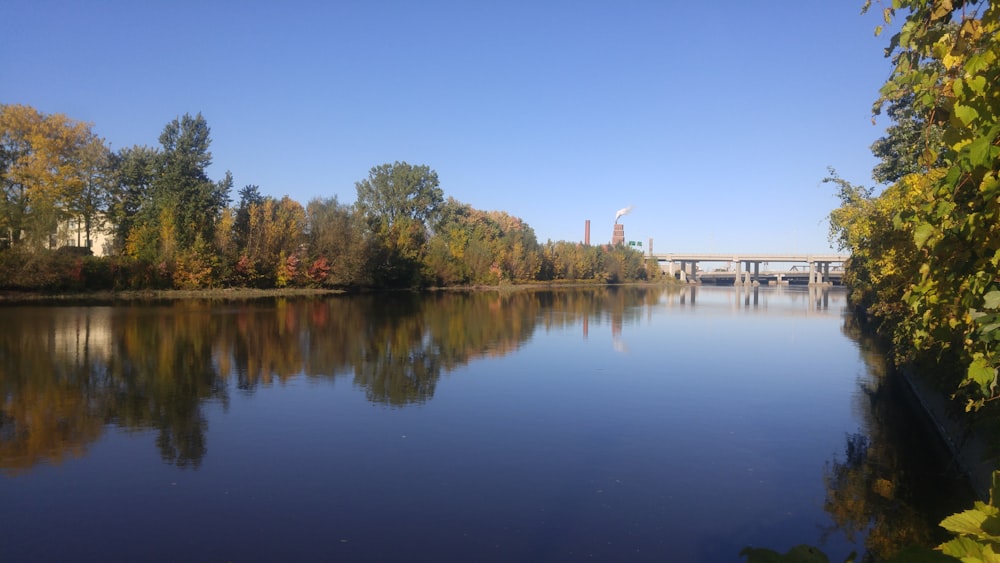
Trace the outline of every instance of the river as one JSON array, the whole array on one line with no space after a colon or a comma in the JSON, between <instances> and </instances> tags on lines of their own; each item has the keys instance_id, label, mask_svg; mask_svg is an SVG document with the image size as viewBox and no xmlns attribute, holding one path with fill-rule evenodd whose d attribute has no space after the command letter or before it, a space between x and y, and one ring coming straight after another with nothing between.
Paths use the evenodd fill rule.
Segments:
<instances>
[{"instance_id":1,"label":"river","mask_svg":"<svg viewBox=\"0 0 1000 563\"><path fill-rule=\"evenodd\" d=\"M839 289L796 288L651 287L379 294L247 300L205 299L109 304L0 306L0 520L2 561L560 561L564 560L734 562L746 545L784 550L811 543L841 562L851 550L874 557L891 553L905 542L933 544L942 538L935 524L945 515L971 504L972 494L897 397L877 348L859 334Z\"/></svg>"}]
</instances>

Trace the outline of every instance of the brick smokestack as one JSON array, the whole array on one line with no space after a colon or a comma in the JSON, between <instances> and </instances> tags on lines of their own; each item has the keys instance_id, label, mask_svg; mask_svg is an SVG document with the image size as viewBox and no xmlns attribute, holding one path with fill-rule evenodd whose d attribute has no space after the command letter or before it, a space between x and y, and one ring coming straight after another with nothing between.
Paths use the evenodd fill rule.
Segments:
<instances>
[{"instance_id":1,"label":"brick smokestack","mask_svg":"<svg viewBox=\"0 0 1000 563\"><path fill-rule=\"evenodd\" d=\"M620 245L624 245L625 241L624 228L623 224L615 223L614 228L612 240L611 242L612 246Z\"/></svg>"},{"instance_id":2,"label":"brick smokestack","mask_svg":"<svg viewBox=\"0 0 1000 563\"><path fill-rule=\"evenodd\" d=\"M590 245L590 221L589 219L585 221L585 233L584 244L588 246Z\"/></svg>"}]
</instances>

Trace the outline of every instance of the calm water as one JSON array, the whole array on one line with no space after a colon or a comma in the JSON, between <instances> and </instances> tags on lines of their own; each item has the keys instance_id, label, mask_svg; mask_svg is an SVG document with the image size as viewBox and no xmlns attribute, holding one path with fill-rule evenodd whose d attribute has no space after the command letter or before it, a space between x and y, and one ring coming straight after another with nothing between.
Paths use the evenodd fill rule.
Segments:
<instances>
[{"instance_id":1,"label":"calm water","mask_svg":"<svg viewBox=\"0 0 1000 563\"><path fill-rule=\"evenodd\" d=\"M840 561L852 550L890 551L895 537L930 542L942 512L971 502L963 487L929 459L934 450L892 399L877 352L857 335L838 290L657 287L225 301L202 300L107 306L11 306L0 308L0 560L201 561L512 561L575 560L737 561L739 549L750 544L779 550L810 542Z\"/></svg>"}]
</instances>

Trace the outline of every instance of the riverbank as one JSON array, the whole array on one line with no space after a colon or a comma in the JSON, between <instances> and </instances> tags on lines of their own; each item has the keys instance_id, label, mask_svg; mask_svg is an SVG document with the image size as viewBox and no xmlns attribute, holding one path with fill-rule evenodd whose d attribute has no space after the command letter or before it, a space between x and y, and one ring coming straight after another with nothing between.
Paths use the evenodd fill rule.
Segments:
<instances>
[{"instance_id":1,"label":"riverbank","mask_svg":"<svg viewBox=\"0 0 1000 563\"><path fill-rule=\"evenodd\" d=\"M62 293L29 292L19 291L0 291L0 304L27 302L103 302L196 299L249 299L288 296L318 296L346 293L342 290L305 288L263 289L243 288L224 288L224 289L172 290L139 290Z\"/></svg>"},{"instance_id":2,"label":"riverbank","mask_svg":"<svg viewBox=\"0 0 1000 563\"><path fill-rule=\"evenodd\" d=\"M986 445L990 442L991 431L977 426L971 422L973 414L960 412L948 398L919 375L910 370L903 369L899 374L913 402L924 414L928 423L941 439L949 451L957 467L965 474L978 497L985 501L989 499L993 473L997 466L997 459Z\"/></svg>"},{"instance_id":3,"label":"riverbank","mask_svg":"<svg viewBox=\"0 0 1000 563\"><path fill-rule=\"evenodd\" d=\"M85 292L52 293L29 291L0 291L0 304L27 302L37 303L44 302L102 302L188 299L251 299L273 297L289 297L335 295L349 293L342 289L302 288L263 289L245 288L219 288L186 290L171 289L167 290L135 290L113 291L108 290ZM685 284L671 279L657 282L633 282L618 284L609 284L601 282L579 281L537 282L513 284L438 287L428 288L420 291L499 291L559 289L579 287L590 288L601 286L615 287L622 286L684 286ZM402 290L381 289L368 291L400 291Z\"/></svg>"}]
</instances>

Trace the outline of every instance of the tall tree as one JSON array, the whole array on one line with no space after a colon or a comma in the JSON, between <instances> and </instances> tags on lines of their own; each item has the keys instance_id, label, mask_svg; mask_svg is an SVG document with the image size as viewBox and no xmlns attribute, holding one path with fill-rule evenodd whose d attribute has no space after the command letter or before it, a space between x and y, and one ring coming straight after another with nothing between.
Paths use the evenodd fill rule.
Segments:
<instances>
[{"instance_id":1,"label":"tall tree","mask_svg":"<svg viewBox=\"0 0 1000 563\"><path fill-rule=\"evenodd\" d=\"M356 207L365 218L370 232L376 243L370 266L374 275L376 284L399 287L412 287L426 283L423 266L429 229L443 200L443 192L439 186L437 173L425 165L413 166L401 161L374 167L370 170L368 178L356 183L357 197Z\"/></svg>"},{"instance_id":2,"label":"tall tree","mask_svg":"<svg viewBox=\"0 0 1000 563\"><path fill-rule=\"evenodd\" d=\"M91 248L95 231L106 227L109 208L111 202L110 195L113 178L111 153L103 141L95 135L90 134L79 148L77 156L80 189L71 195L67 202L67 209L70 216L78 219L82 224L84 232L84 247Z\"/></svg>"},{"instance_id":3,"label":"tall tree","mask_svg":"<svg viewBox=\"0 0 1000 563\"><path fill-rule=\"evenodd\" d=\"M179 245L183 248L191 248L197 239L204 241L213 241L215 224L229 200L228 193L232 186L232 179L228 171L225 179L217 183L210 180L206 169L212 164L210 129L204 117L200 113L193 117L188 113L166 125L159 139L163 148L159 172L154 181L153 188L161 207L172 207Z\"/></svg>"},{"instance_id":4,"label":"tall tree","mask_svg":"<svg viewBox=\"0 0 1000 563\"><path fill-rule=\"evenodd\" d=\"M239 199L238 206L235 213L234 226L236 243L242 249L246 248L250 226L250 210L253 205L261 205L264 201L264 196L260 193L259 186L255 185L247 185L239 190Z\"/></svg>"},{"instance_id":5,"label":"tall tree","mask_svg":"<svg viewBox=\"0 0 1000 563\"><path fill-rule=\"evenodd\" d=\"M437 173L425 165L415 166L399 161L392 164L385 164L374 167L369 171L368 178L356 183L357 205L372 227L386 231L400 220L409 219L427 227L434 218L439 207L443 201L443 192L439 186Z\"/></svg>"},{"instance_id":6,"label":"tall tree","mask_svg":"<svg viewBox=\"0 0 1000 563\"><path fill-rule=\"evenodd\" d=\"M45 114L29 106L19 105L1 105L0 110L0 229L6 231L6 238L13 243L20 241L23 235L38 244L45 244L60 222L80 211L84 193L100 165L99 155L103 150L103 141L93 134L90 124L73 120L61 114Z\"/></svg>"},{"instance_id":7,"label":"tall tree","mask_svg":"<svg viewBox=\"0 0 1000 563\"><path fill-rule=\"evenodd\" d=\"M216 226L228 202L228 193L232 186L232 176L228 171L224 179L218 182L210 181L206 168L211 164L210 129L201 114L193 116L186 114L167 124L159 138L162 149L156 152L151 177L145 177L147 158L151 156L146 150L134 153L133 171L134 187L142 185L141 180L149 180L148 197L143 198L128 232L125 253L146 261L182 265L187 272L198 271L189 283L205 284L204 274L218 258L214 248Z\"/></svg>"},{"instance_id":8,"label":"tall tree","mask_svg":"<svg viewBox=\"0 0 1000 563\"><path fill-rule=\"evenodd\" d=\"M158 150L150 147L138 145L122 149L111 155L111 180L109 190L108 217L114 234L114 244L117 252L123 251L130 237L135 238L132 234L137 221L141 223L142 215L152 215L152 185L155 178L160 157ZM155 247L155 239L149 242Z\"/></svg>"},{"instance_id":9,"label":"tall tree","mask_svg":"<svg viewBox=\"0 0 1000 563\"><path fill-rule=\"evenodd\" d=\"M911 94L889 101L887 113L892 122L886 129L886 135L875 141L871 146L872 154L879 159L873 170L873 177L878 183L891 184L909 174L926 172L928 168L922 157L928 149L941 155L943 143L941 126L934 123L927 123L921 115L917 114L913 106L914 96ZM931 163L932 168L943 165L939 156L938 161Z\"/></svg>"},{"instance_id":10,"label":"tall tree","mask_svg":"<svg viewBox=\"0 0 1000 563\"><path fill-rule=\"evenodd\" d=\"M286 196L279 200L266 196L261 203L251 203L248 208L249 225L245 248L243 252L253 270L261 275L260 281L269 286L286 286L299 272L295 271L298 267L297 261L300 260L300 246L304 241L306 221L305 211L299 203ZM294 268L288 261L295 263Z\"/></svg>"}]
</instances>

